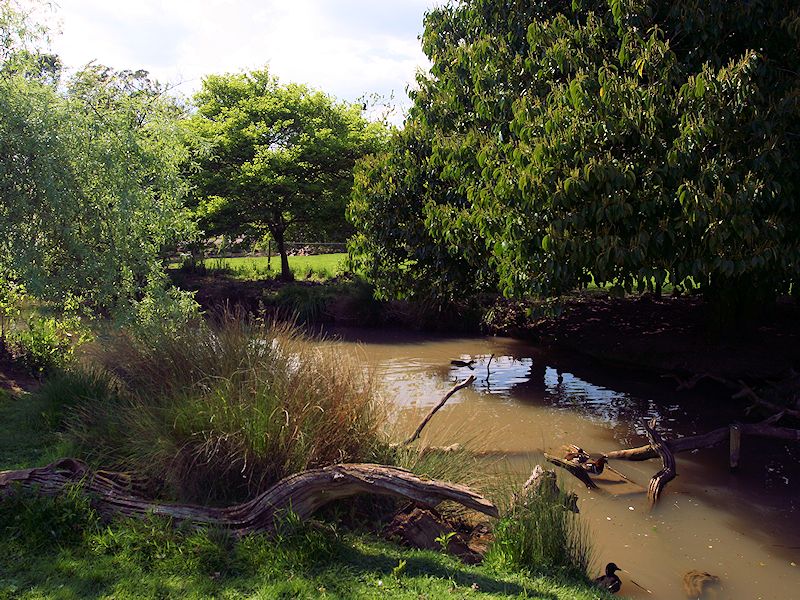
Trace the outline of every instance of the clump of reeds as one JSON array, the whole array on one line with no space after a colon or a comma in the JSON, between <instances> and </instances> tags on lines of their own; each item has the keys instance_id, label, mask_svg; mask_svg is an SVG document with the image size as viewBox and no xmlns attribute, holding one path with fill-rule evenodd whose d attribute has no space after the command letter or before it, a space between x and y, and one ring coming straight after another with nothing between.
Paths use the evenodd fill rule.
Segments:
<instances>
[{"instance_id":1,"label":"clump of reeds","mask_svg":"<svg viewBox=\"0 0 800 600\"><path fill-rule=\"evenodd\" d=\"M183 500L205 502L228 502L253 496L289 473L345 461L367 461L384 452L386 444L381 433L384 422L372 377L362 364L332 343L324 343L286 324L268 324L239 315L223 314L213 325L198 323L188 325L176 335L147 342L122 334L112 336L99 345L93 362L102 368L91 375L91 391L78 400L67 421L68 433L86 454L107 468L130 469L165 482L172 495ZM70 384L62 379L74 378L86 390L86 375L74 372L62 375L61 388Z\"/></svg>"},{"instance_id":2,"label":"clump of reeds","mask_svg":"<svg viewBox=\"0 0 800 600\"><path fill-rule=\"evenodd\" d=\"M514 498L501 512L501 517L494 529L494 541L487 555L487 560L504 568L549 573L563 572L567 576L585 577L592 563L592 550L588 530L580 517L565 507L568 502L564 492L553 495L529 494L521 498L512 494L505 494L504 498Z\"/></svg>"}]
</instances>

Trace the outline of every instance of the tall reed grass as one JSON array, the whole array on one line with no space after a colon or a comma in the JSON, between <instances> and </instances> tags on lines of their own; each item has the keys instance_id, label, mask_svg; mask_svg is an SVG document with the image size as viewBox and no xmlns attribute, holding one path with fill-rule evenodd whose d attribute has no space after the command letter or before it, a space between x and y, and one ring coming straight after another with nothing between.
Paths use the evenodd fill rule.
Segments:
<instances>
[{"instance_id":1,"label":"tall reed grass","mask_svg":"<svg viewBox=\"0 0 800 600\"><path fill-rule=\"evenodd\" d=\"M367 461L385 453L387 444L381 433L384 422L373 377L361 364L333 344L311 337L286 324L269 325L238 315L225 314L213 324L192 324L174 336L147 343L124 334L113 335L98 345L90 358L93 370L72 370L52 380L41 392L56 398L69 395L69 389L81 391L66 419L67 434L84 453L107 468L131 469L164 482L174 497L184 500L215 503L243 499L261 491L284 476L303 469L348 461Z\"/></svg>"},{"instance_id":2,"label":"tall reed grass","mask_svg":"<svg viewBox=\"0 0 800 600\"><path fill-rule=\"evenodd\" d=\"M593 553L589 532L585 523L580 517L565 507L569 502L565 493L559 492L554 495L532 493L520 498L512 494L503 494L505 499L513 498L501 510L501 517L494 529L495 539L486 557L488 561L506 569L535 572L562 573L566 576L584 578L592 565Z\"/></svg>"}]
</instances>

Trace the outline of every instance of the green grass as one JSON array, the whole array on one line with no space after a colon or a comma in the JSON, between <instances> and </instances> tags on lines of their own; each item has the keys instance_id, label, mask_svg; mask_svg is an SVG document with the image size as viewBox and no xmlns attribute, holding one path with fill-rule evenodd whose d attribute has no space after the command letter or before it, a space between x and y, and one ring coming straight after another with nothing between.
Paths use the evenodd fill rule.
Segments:
<instances>
[{"instance_id":1,"label":"green grass","mask_svg":"<svg viewBox=\"0 0 800 600\"><path fill-rule=\"evenodd\" d=\"M0 598L268 598L392 598L413 600L455 598L540 598L544 600L585 600L610 597L574 579L504 571L490 566L470 567L449 556L435 552L403 549L368 534L343 533L333 526L315 522L301 524L289 517L273 539L255 535L237 542L223 531L176 529L167 520L101 522L85 501L75 492L57 500L23 497L0 501Z\"/></svg>"},{"instance_id":2,"label":"green grass","mask_svg":"<svg viewBox=\"0 0 800 600\"><path fill-rule=\"evenodd\" d=\"M332 525L315 522L301 524L288 515L276 538L255 535L237 542L223 531L174 528L168 520L102 522L76 489L58 499L47 499L25 494L0 500L0 599L159 598L312 598L434 600L458 598L517 598L549 600L583 600L613 598L576 577L511 570L496 562L478 567L467 566L443 553L405 549L366 533L343 532ZM59 435L53 432L53 410L43 398L28 394L16 397L0 391L0 470L45 464L65 449Z\"/></svg>"},{"instance_id":3,"label":"green grass","mask_svg":"<svg viewBox=\"0 0 800 600\"><path fill-rule=\"evenodd\" d=\"M47 400L32 394L13 395L0 389L0 471L45 464L70 453L71 447L52 426L54 417L51 411L51 405Z\"/></svg>"},{"instance_id":4,"label":"green grass","mask_svg":"<svg viewBox=\"0 0 800 600\"><path fill-rule=\"evenodd\" d=\"M213 258L203 260L203 265L210 271L224 272L229 273L238 279L249 280L269 279L277 277L280 273L281 265L279 256L273 256L269 262L269 269L267 256L253 257ZM328 254L305 256L288 256L290 269L294 272L296 278L302 280L312 279L321 280L329 279L346 271L347 253ZM174 264L171 268L176 268L180 265Z\"/></svg>"}]
</instances>

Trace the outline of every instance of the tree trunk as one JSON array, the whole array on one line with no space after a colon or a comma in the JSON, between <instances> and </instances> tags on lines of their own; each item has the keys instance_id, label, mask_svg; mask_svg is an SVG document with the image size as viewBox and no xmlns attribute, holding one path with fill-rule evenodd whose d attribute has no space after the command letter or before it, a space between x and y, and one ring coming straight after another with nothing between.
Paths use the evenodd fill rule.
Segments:
<instances>
[{"instance_id":1,"label":"tree trunk","mask_svg":"<svg viewBox=\"0 0 800 600\"><path fill-rule=\"evenodd\" d=\"M285 244L284 229L276 228L271 232L276 244L277 250L280 255L281 263L281 271L280 280L286 282L290 282L294 280L294 276L289 266L287 253Z\"/></svg>"}]
</instances>

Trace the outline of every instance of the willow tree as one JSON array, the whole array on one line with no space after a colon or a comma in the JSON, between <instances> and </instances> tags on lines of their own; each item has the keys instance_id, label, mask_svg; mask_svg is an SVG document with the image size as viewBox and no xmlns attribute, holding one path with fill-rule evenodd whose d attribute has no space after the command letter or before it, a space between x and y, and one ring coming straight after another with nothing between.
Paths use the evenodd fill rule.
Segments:
<instances>
[{"instance_id":1,"label":"willow tree","mask_svg":"<svg viewBox=\"0 0 800 600\"><path fill-rule=\"evenodd\" d=\"M78 70L70 79L61 79L58 58L46 53L34 23L12 3L0 2L0 276L11 279L40 300L62 304L69 298L97 314L134 318L157 312L157 320L176 307L185 312L191 305L191 300L166 288L162 252L191 234L191 225L183 208L185 188L180 172L184 150L178 126L179 110L157 83L150 80L145 72L116 71L95 65Z\"/></svg>"},{"instance_id":2,"label":"willow tree","mask_svg":"<svg viewBox=\"0 0 800 600\"><path fill-rule=\"evenodd\" d=\"M268 230L281 257L281 273L284 280L292 279L286 248L286 235L299 230L322 234L347 227L344 214L351 191L355 161L380 147L383 134L381 125L368 123L361 115L361 106L338 102L322 92L297 84L282 84L265 69L243 74L214 75L206 77L194 101L198 112L187 122L195 141L195 192L198 211L209 231L237 235L251 228Z\"/></svg>"},{"instance_id":3,"label":"willow tree","mask_svg":"<svg viewBox=\"0 0 800 600\"><path fill-rule=\"evenodd\" d=\"M794 64L800 48L800 16L790 0L734 1L662 0L462 0L431 11L426 17L423 48L432 63L430 74L421 77L406 127L423 135L430 148L424 162L404 174L449 186L449 192L426 198L421 219L434 248L486 248L485 262L476 261L475 268L491 268L507 295L554 294L594 281L632 288L638 281L698 286L717 298L756 301L787 291L800 274L800 221L795 174L800 166L799 96L800 77ZM387 181L379 177L356 198L361 215L382 204Z\"/></svg>"}]
</instances>

